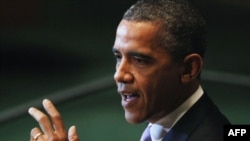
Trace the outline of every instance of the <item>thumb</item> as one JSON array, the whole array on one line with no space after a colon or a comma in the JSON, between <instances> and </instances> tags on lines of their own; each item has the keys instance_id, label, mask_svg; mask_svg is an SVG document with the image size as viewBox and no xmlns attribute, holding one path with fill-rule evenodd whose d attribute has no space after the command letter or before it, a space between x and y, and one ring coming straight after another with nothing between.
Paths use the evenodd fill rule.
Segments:
<instances>
[{"instance_id":1,"label":"thumb","mask_svg":"<svg viewBox=\"0 0 250 141\"><path fill-rule=\"evenodd\" d=\"M80 141L80 140L77 134L76 127L77 126L71 126L68 131L68 137L69 141Z\"/></svg>"}]
</instances>

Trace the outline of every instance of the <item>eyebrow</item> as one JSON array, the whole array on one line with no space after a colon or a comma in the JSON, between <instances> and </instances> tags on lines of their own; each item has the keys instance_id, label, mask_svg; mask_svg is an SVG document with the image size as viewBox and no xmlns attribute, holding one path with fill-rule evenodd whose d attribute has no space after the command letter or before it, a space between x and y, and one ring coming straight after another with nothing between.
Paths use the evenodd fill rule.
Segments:
<instances>
[{"instance_id":1,"label":"eyebrow","mask_svg":"<svg viewBox=\"0 0 250 141\"><path fill-rule=\"evenodd\" d=\"M153 60L153 58L151 56L143 54L143 53L133 51L129 51L128 54L129 56L133 56L142 58L148 60ZM116 48L112 48L113 53L120 53L118 49Z\"/></svg>"}]
</instances>

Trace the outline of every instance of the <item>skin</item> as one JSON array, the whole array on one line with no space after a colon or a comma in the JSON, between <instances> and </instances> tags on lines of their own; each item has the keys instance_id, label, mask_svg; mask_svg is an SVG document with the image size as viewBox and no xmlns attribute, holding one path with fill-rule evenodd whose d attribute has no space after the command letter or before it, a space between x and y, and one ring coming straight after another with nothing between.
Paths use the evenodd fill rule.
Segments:
<instances>
[{"instance_id":1,"label":"skin","mask_svg":"<svg viewBox=\"0 0 250 141\"><path fill-rule=\"evenodd\" d=\"M156 46L156 37L158 30L158 26L151 23L143 22L130 22L123 19L119 24L113 49L113 52L117 60L116 67L116 71L114 75L114 79L117 85L118 92L122 98L122 105L124 109L126 120L130 123L140 123L146 121L154 122L171 112L188 98L199 86L199 79L197 78L203 65L203 59L197 54L188 54L183 60L179 62L174 61L170 53L161 47ZM40 128L36 127L31 130L30 135L30 141L35 141L34 137L39 134L42 133L37 139L37 141L80 141L75 126L71 126L68 131L66 131L62 118L59 112L50 100L44 98L43 105L46 112L45 114L38 109L33 107L29 108L28 112L39 124ZM124 95L133 95L132 100L126 99Z\"/></svg>"},{"instance_id":2,"label":"skin","mask_svg":"<svg viewBox=\"0 0 250 141\"><path fill-rule=\"evenodd\" d=\"M130 123L140 123L146 120L153 122L157 121L162 117L171 112L192 94L197 88L199 83L197 77L202 65L202 58L197 54L189 54L183 61L179 62L174 61L170 53L163 48L156 46L156 39L159 26L146 22L133 22L122 20L118 27L115 41L113 51L117 59L116 70L114 78L117 85L118 93L120 93L122 98L122 105L124 109L126 120ZM135 102L134 102L128 106L124 94L134 94L137 96Z\"/></svg>"},{"instance_id":3,"label":"skin","mask_svg":"<svg viewBox=\"0 0 250 141\"><path fill-rule=\"evenodd\" d=\"M28 112L39 124L41 128L40 130L38 127L33 128L30 133L30 141L34 141L34 138L37 134L42 133L44 133L42 135L38 137L37 141L79 141L79 138L77 134L76 128L75 126L71 126L68 131L68 134L64 126L64 124L62 118L60 114L51 101L47 99L44 99L43 102L43 106L46 111L49 114L47 115L45 114L39 110L33 107L29 108Z\"/></svg>"}]
</instances>

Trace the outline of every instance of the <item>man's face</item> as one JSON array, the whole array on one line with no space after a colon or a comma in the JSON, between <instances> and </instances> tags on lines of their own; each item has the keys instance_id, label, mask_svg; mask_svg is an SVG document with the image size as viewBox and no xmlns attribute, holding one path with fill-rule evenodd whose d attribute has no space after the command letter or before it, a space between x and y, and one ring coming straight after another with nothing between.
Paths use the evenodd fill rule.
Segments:
<instances>
[{"instance_id":1,"label":"man's face","mask_svg":"<svg viewBox=\"0 0 250 141\"><path fill-rule=\"evenodd\" d=\"M133 123L140 123L146 120L153 122L172 111L175 107L180 93L178 90L180 87L181 67L178 63L174 62L170 54L166 50L161 47L156 46L155 41L155 35L156 37L158 26L144 22L131 22L124 20L122 20L118 27L115 41L113 49L114 54L117 60L116 67L116 71L114 75L114 78L117 85L118 92L122 98L122 105L125 111L125 117L128 122Z\"/></svg>"}]
</instances>

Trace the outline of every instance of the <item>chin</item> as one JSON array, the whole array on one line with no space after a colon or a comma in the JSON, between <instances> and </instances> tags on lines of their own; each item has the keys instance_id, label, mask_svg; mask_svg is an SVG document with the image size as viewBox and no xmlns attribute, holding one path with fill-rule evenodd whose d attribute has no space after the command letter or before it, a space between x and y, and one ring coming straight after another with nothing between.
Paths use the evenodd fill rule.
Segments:
<instances>
[{"instance_id":1,"label":"chin","mask_svg":"<svg viewBox=\"0 0 250 141\"><path fill-rule=\"evenodd\" d=\"M144 122L145 121L144 118L143 120L141 116L137 116L134 114L127 112L125 112L125 118L128 123L133 124L138 124Z\"/></svg>"}]
</instances>

